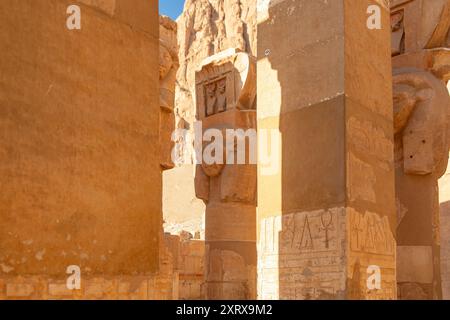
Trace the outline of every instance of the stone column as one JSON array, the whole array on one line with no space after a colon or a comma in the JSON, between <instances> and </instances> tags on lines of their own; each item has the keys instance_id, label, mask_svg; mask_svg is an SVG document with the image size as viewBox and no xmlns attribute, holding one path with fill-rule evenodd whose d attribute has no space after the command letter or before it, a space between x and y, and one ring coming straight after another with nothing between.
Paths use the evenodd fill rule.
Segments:
<instances>
[{"instance_id":1,"label":"stone column","mask_svg":"<svg viewBox=\"0 0 450 320\"><path fill-rule=\"evenodd\" d=\"M266 147L277 156L260 158L258 168L258 297L264 299L396 299L395 260L395 218L393 135L389 9L383 1L355 0L318 1L314 0L282 0L278 1L261 1L258 10L258 74L257 78L258 114L258 134L272 137ZM376 5L381 15L381 29L368 29L369 5ZM379 272L380 283L368 277ZM266 148L261 140L258 148ZM279 139L279 150L275 141Z\"/></svg>"},{"instance_id":2,"label":"stone column","mask_svg":"<svg viewBox=\"0 0 450 320\"><path fill-rule=\"evenodd\" d=\"M205 260L206 284L206 299L251 299L256 298L256 162L250 163L248 146L256 144L256 130L252 140L250 129L256 129L255 93L255 63L248 54L231 49L208 58L204 61L196 74L197 125L202 124L201 134L215 129L217 133L223 137L223 142L216 135L213 142L223 145L223 151L217 149L213 152L218 157L218 161L211 162L206 156L211 145L204 140L202 159L197 154L197 167L195 181L197 197L206 202L205 225L206 256ZM246 159L243 163L237 162L239 158L238 150L241 143L246 144ZM229 140L226 129L242 129L241 133ZM250 133L248 145L245 138L246 133ZM196 135L196 143L200 143ZM232 157L234 162L230 163Z\"/></svg>"},{"instance_id":3,"label":"stone column","mask_svg":"<svg viewBox=\"0 0 450 320\"><path fill-rule=\"evenodd\" d=\"M450 166L447 166L447 170L445 174L439 181L439 191L440 213L440 230L441 242L440 240L441 248L441 266L442 298L445 300L450 300Z\"/></svg>"},{"instance_id":4,"label":"stone column","mask_svg":"<svg viewBox=\"0 0 450 320\"><path fill-rule=\"evenodd\" d=\"M440 236L438 179L445 173L448 160L448 119L450 107L450 100L446 86L449 79L450 56L447 37L450 18L450 2L446 0L428 1L419 0L411 1L396 0L392 4L392 48L394 75L394 112L396 191L398 218L397 237L397 277L400 299L442 299L440 256Z\"/></svg>"}]
</instances>

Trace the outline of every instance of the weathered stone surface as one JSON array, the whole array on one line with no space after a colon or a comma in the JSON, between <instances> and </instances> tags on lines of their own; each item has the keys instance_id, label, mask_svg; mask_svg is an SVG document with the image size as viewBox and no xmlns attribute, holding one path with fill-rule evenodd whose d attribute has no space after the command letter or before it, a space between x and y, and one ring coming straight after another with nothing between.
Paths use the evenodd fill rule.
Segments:
<instances>
[{"instance_id":1,"label":"weathered stone surface","mask_svg":"<svg viewBox=\"0 0 450 320\"><path fill-rule=\"evenodd\" d=\"M150 35L133 31L127 26L110 18L106 19L90 8L83 9L84 23L80 31L71 32L65 28L67 1L46 3L33 1L11 2L6 1L1 4L3 25L0 42L10 50L1 54L2 123L6 136L0 143L4 156L0 167L3 190L1 197L1 216L0 249L2 261L21 261L24 257L27 262L16 264L10 274L64 274L68 265L79 264L86 273L90 270L106 274L157 270L157 235L161 219L160 212L161 195L160 172L154 158L159 154L151 141L159 138L154 126L159 126L159 120L151 106L159 97L151 88L157 88L157 62L147 58L157 51L156 34ZM135 74L123 70L134 64L140 65ZM19 24L28 9L37 13ZM27 48L37 48L46 53L42 56ZM139 48L134 55L129 55L129 48ZM126 247L127 254L113 254ZM126 46L118 44L115 39L128 42ZM142 172L147 172L148 180L142 179ZM100 52L115 52L111 56Z\"/></svg>"},{"instance_id":2,"label":"weathered stone surface","mask_svg":"<svg viewBox=\"0 0 450 320\"><path fill-rule=\"evenodd\" d=\"M157 0L56 0L52 2L2 0L0 6L0 48L0 105L0 186L0 299L276 299L450 299L450 198L448 188L449 124L450 99L445 85L450 79L450 0L186 0L184 11L177 22L157 16ZM270 139L263 152L275 154L272 163L260 158L258 173L256 165L201 164L175 168L183 157L193 162L192 141L178 134L175 159L171 159L173 128L193 130L194 119L202 121L203 129L256 128ZM67 6L73 4L81 6L82 30L66 29ZM81 289L71 290L66 285L68 265L81 266ZM367 28L368 6L374 4L381 6L381 30ZM380 287L369 287L370 270L380 270ZM237 154L237 146L219 156L224 159ZM258 89L255 84L256 71L252 57L258 55ZM165 230L178 235L163 232L161 204L165 214ZM162 199L161 172L165 183Z\"/></svg>"},{"instance_id":3,"label":"weathered stone surface","mask_svg":"<svg viewBox=\"0 0 450 320\"><path fill-rule=\"evenodd\" d=\"M448 0L437 0L433 1L423 0L396 0L391 1L392 21L392 55L398 55L428 49L442 47L448 47L448 30L450 26L450 5Z\"/></svg>"},{"instance_id":4,"label":"weathered stone surface","mask_svg":"<svg viewBox=\"0 0 450 320\"><path fill-rule=\"evenodd\" d=\"M178 35L180 67L177 78L177 91L176 104L179 116L191 123L195 120L195 105L193 100L195 92L195 71L203 60L226 49L235 48L255 56L256 52L256 0L221 0L217 1L207 0L187 0L183 13L178 20Z\"/></svg>"},{"instance_id":5,"label":"weathered stone surface","mask_svg":"<svg viewBox=\"0 0 450 320\"><path fill-rule=\"evenodd\" d=\"M0 2L0 47L9 49L2 50L0 62L0 130L3 134L0 144L0 183L2 187L0 198L0 276L6 283L6 294L44 298L67 297L57 288L51 285L47 295L48 286L67 277L66 270L69 265L78 265L86 282L85 297L99 298L112 295L117 279L141 276L143 281L153 276L159 266L159 235L162 223L160 153L157 146L159 122L158 67L158 32L157 2L152 0L78 2L61 0L53 1L7 1ZM81 4L81 30L66 29L67 7L75 3ZM31 279L25 286L17 284L19 277L26 275ZM100 278L99 283L87 280Z\"/></svg>"},{"instance_id":6,"label":"weathered stone surface","mask_svg":"<svg viewBox=\"0 0 450 320\"><path fill-rule=\"evenodd\" d=\"M256 128L256 82L255 61L247 54L233 48L204 59L196 74L196 88L197 118L201 123L203 132L214 129L223 133L222 149L219 162L208 163L211 159L200 159L201 163L197 165L195 181L197 197L205 201L206 207L205 219L206 265L206 299L251 299L256 297L256 164L251 164L248 160L241 164L231 164L227 156L229 151L237 162L238 144L244 143L244 151L248 156L251 142L256 149L256 141L247 142L245 138L233 137L233 141L226 141L225 129L240 129L244 131ZM208 146L205 142L202 147L204 152ZM232 145L232 151L228 150L228 145Z\"/></svg>"},{"instance_id":7,"label":"weathered stone surface","mask_svg":"<svg viewBox=\"0 0 450 320\"><path fill-rule=\"evenodd\" d=\"M176 75L179 66L178 61L177 28L176 23L169 18L161 15L159 18L160 27L159 34L160 39L159 56L159 69L160 91L160 128L159 132L161 161L161 167L165 170L175 167L172 158L172 148L173 150L172 134L175 128L175 119L174 108Z\"/></svg>"},{"instance_id":8,"label":"weathered stone surface","mask_svg":"<svg viewBox=\"0 0 450 320\"><path fill-rule=\"evenodd\" d=\"M179 268L179 277L180 281L179 294L179 298L184 300L203 299L205 298L205 289L204 285L205 281L205 273L204 269L205 265L205 242L201 240L192 240L188 241L181 242L181 254Z\"/></svg>"},{"instance_id":9,"label":"weathered stone surface","mask_svg":"<svg viewBox=\"0 0 450 320\"><path fill-rule=\"evenodd\" d=\"M270 299L396 299L395 262L395 222L394 171L391 84L389 29L369 30L366 26L367 6L381 2L369 1L315 1L286 0L261 2L258 18L258 130L271 129L279 133L281 152L280 165L270 175L258 173L258 298ZM373 264L381 269L381 288L371 289L367 286L367 270ZM382 6L382 24L389 25L389 10Z\"/></svg>"},{"instance_id":10,"label":"weathered stone surface","mask_svg":"<svg viewBox=\"0 0 450 320\"><path fill-rule=\"evenodd\" d=\"M397 214L399 219L397 228L398 260L397 279L400 299L442 299L441 277L439 205L437 180L445 173L448 161L449 140L448 131L450 100L445 82L449 80L448 71L450 66L447 37L450 27L450 2L446 0L430 1L417 0L413 1L394 1L391 6L393 40L392 47L394 74L394 114Z\"/></svg>"},{"instance_id":11,"label":"weathered stone surface","mask_svg":"<svg viewBox=\"0 0 450 320\"><path fill-rule=\"evenodd\" d=\"M10 298L21 298L30 297L34 291L34 289L32 285L25 283L11 283L6 285L6 296Z\"/></svg>"}]
</instances>

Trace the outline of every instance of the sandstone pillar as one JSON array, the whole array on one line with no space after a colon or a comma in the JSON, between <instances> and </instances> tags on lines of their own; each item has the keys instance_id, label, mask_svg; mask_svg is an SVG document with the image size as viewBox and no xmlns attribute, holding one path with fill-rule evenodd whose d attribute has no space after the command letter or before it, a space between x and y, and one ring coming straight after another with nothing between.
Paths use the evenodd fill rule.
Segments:
<instances>
[{"instance_id":1,"label":"sandstone pillar","mask_svg":"<svg viewBox=\"0 0 450 320\"><path fill-rule=\"evenodd\" d=\"M5 0L0 2L0 56L0 179L1 191L0 198L0 298L45 299L100 298L149 298L149 281L158 270L159 242L162 222L160 153L158 147L159 131L158 36L158 5L156 0L66 1ZM66 287L67 269L71 264L81 268L81 290L70 290ZM80 8L81 30L69 30L66 25L68 7L75 4Z\"/></svg>"},{"instance_id":2,"label":"sandstone pillar","mask_svg":"<svg viewBox=\"0 0 450 320\"><path fill-rule=\"evenodd\" d=\"M312 0L282 0L278 1L262 1L258 9L258 74L257 78L258 114L258 134L272 137L268 142L269 152L280 153L279 159L261 158L258 167L258 297L264 299L396 299L395 260L395 215L391 81L389 9L383 1L355 0L316 1ZM377 5L381 13L381 30L367 28L368 10L369 5ZM366 283L373 270L380 270L381 283ZM279 149L274 141L280 140ZM260 140L259 148L264 148Z\"/></svg>"},{"instance_id":3,"label":"sandstone pillar","mask_svg":"<svg viewBox=\"0 0 450 320\"><path fill-rule=\"evenodd\" d=\"M196 95L198 124L202 125L203 133L215 128L223 136L223 152L218 156L222 160L208 163L204 153L197 167L195 182L197 197L206 202L205 225L206 256L205 260L206 284L206 299L250 299L256 297L256 209L255 205L256 189L256 161L252 165L247 157L244 163L238 163L237 151L239 144L247 142L243 135L226 142L226 129L240 129L244 131L256 128L255 93L255 63L248 54L231 49L206 59L196 74ZM248 145L257 142L253 139L247 146L246 154L249 155ZM203 145L204 152L209 144L206 140ZM228 161L234 157L234 165ZM227 148L231 142L231 149Z\"/></svg>"},{"instance_id":4,"label":"sandstone pillar","mask_svg":"<svg viewBox=\"0 0 450 320\"><path fill-rule=\"evenodd\" d=\"M442 296L443 300L450 300L450 166L447 166L447 170L445 174L439 181L439 191L440 213L440 233L441 239L440 243L441 249L441 262Z\"/></svg>"},{"instance_id":5,"label":"sandstone pillar","mask_svg":"<svg viewBox=\"0 0 450 320\"><path fill-rule=\"evenodd\" d=\"M397 0L392 2L392 49L393 61L395 149L396 191L398 220L397 235L397 277L400 299L442 299L440 256L440 236L438 179L445 173L448 160L448 119L450 107L450 100L446 86L449 79L450 54L448 50L448 39L450 11L450 0L426 1L418 0L412 1Z\"/></svg>"}]
</instances>

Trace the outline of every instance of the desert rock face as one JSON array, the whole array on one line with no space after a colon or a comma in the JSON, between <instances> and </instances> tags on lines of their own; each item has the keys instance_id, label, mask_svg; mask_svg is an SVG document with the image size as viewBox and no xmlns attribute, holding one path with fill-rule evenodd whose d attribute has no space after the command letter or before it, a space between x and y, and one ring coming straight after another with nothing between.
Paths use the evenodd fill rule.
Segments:
<instances>
[{"instance_id":1,"label":"desert rock face","mask_svg":"<svg viewBox=\"0 0 450 320\"><path fill-rule=\"evenodd\" d=\"M178 35L180 67L177 76L176 108L180 117L192 124L195 116L194 94L195 84L195 71L203 60L208 57L230 48L237 48L256 57L256 0L186 0L184 11L178 20Z\"/></svg>"}]
</instances>

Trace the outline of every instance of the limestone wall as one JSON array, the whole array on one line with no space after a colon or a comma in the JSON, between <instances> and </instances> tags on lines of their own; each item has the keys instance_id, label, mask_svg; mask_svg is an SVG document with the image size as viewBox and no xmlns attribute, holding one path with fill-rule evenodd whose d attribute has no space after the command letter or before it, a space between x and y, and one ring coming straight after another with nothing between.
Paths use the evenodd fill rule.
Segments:
<instances>
[{"instance_id":1,"label":"limestone wall","mask_svg":"<svg viewBox=\"0 0 450 320\"><path fill-rule=\"evenodd\" d=\"M258 11L258 130L273 130L280 139L279 166L272 171L260 161L258 179L258 298L266 299L396 299L395 264L395 211L391 82L389 29L369 30L366 25L366 12L369 5L383 3L371 0L319 1L297 0L262 1ZM382 275L381 289L373 290L367 287L367 270L370 265L377 265ZM389 10L384 4L381 8L382 24L389 25ZM272 140L267 145L273 148Z\"/></svg>"},{"instance_id":2,"label":"limestone wall","mask_svg":"<svg viewBox=\"0 0 450 320\"><path fill-rule=\"evenodd\" d=\"M159 110L158 73L158 9L156 0L66 1L5 0L0 2L0 45L2 52L0 63L0 159L0 297L24 297L41 298L66 296L62 287L67 276L66 269L69 265L80 265L84 290L72 294L88 297L109 297L108 293L123 294L132 297L148 297L148 282L159 269L159 237L162 223L161 200L162 196L160 162L158 147ZM81 6L81 30L67 30L67 7L75 3Z\"/></svg>"},{"instance_id":3,"label":"limestone wall","mask_svg":"<svg viewBox=\"0 0 450 320\"><path fill-rule=\"evenodd\" d=\"M169 299L192 300L199 300L205 297L204 287L205 275L204 269L205 249L205 242L201 240L186 239L179 236L166 233L164 237L165 241L165 252L166 270L170 272L161 273L161 279L158 284L165 284L165 291ZM161 285L154 287L162 289Z\"/></svg>"}]
</instances>

